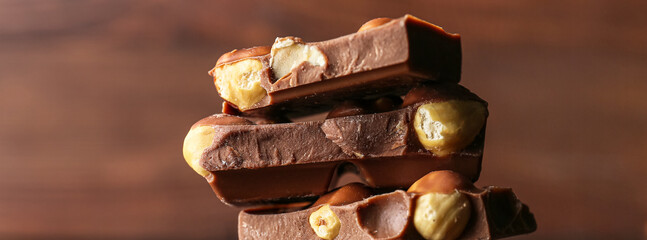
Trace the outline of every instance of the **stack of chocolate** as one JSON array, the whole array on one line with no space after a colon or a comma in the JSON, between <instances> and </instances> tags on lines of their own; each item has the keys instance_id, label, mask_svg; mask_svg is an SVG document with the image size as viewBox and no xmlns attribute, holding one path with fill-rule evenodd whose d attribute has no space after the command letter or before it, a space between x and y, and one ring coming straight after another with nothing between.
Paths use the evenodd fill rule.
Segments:
<instances>
[{"instance_id":1,"label":"stack of chocolate","mask_svg":"<svg viewBox=\"0 0 647 240\"><path fill-rule=\"evenodd\" d=\"M296 37L277 38L272 46L235 50L220 57L211 73L219 95L225 100L222 112L203 119L193 125L184 142L184 156L189 165L206 179L219 198L226 204L247 208L239 214L238 234L240 239L493 239L533 232L536 228L534 217L509 188L493 187L476 188L473 184L479 177L483 152L485 128L488 114L486 102L459 84L461 69L461 48L459 35L447 33L441 28L407 14L399 19L378 18L363 25L358 32L327 41L307 43ZM345 173L355 174L364 181L335 188L338 177ZM314 115L321 116L319 120L297 121Z\"/></svg>"}]
</instances>

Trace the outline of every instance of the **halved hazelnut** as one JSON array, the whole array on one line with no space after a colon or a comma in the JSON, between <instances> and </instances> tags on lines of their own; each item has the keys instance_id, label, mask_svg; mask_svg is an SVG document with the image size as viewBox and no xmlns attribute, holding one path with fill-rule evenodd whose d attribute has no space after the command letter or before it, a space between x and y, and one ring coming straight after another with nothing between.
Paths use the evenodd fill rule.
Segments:
<instances>
[{"instance_id":1,"label":"halved hazelnut","mask_svg":"<svg viewBox=\"0 0 647 240\"><path fill-rule=\"evenodd\" d=\"M239 109L244 111L261 100L267 95L266 91L260 84L263 73L263 66L262 62L258 56L269 54L270 48L266 46L233 51L225 54L219 58L215 67L208 73L214 77L214 83L220 96L225 100L235 105Z\"/></svg>"},{"instance_id":2,"label":"halved hazelnut","mask_svg":"<svg viewBox=\"0 0 647 240\"><path fill-rule=\"evenodd\" d=\"M216 114L200 120L193 125L185 137L183 145L183 155L186 161L191 168L203 177L207 177L210 173L200 165L200 160L206 148L212 145L215 137L215 132L214 125L248 125L253 124L252 122L243 118L229 115L220 114Z\"/></svg>"},{"instance_id":3,"label":"halved hazelnut","mask_svg":"<svg viewBox=\"0 0 647 240\"><path fill-rule=\"evenodd\" d=\"M341 227L341 223L339 219L334 212L330 209L330 205L326 204L310 215L309 220L310 225L318 237L329 240L334 239L339 233Z\"/></svg>"},{"instance_id":4,"label":"halved hazelnut","mask_svg":"<svg viewBox=\"0 0 647 240\"><path fill-rule=\"evenodd\" d=\"M326 57L320 49L314 46L308 45L299 38L293 37L286 37L282 38L277 38L272 46L271 51L270 65L272 69L274 76L277 80L282 78L290 73L296 67L306 62L314 66L322 66L326 65L327 61Z\"/></svg>"},{"instance_id":5,"label":"halved hazelnut","mask_svg":"<svg viewBox=\"0 0 647 240\"><path fill-rule=\"evenodd\" d=\"M487 114L485 106L480 102L468 100L449 100L447 101L427 103L419 106L415 114L413 124L419 140L424 148L439 156L444 156L456 151L464 148L472 142L484 125Z\"/></svg>"},{"instance_id":6,"label":"halved hazelnut","mask_svg":"<svg viewBox=\"0 0 647 240\"><path fill-rule=\"evenodd\" d=\"M470 180L458 173L447 170L442 171L433 171L424 176L411 185L407 192L422 194L416 201L414 216L414 226L425 239L454 239L460 236L464 229L470 217L471 212L469 199L457 190L471 190L475 188Z\"/></svg>"},{"instance_id":7,"label":"halved hazelnut","mask_svg":"<svg viewBox=\"0 0 647 240\"><path fill-rule=\"evenodd\" d=\"M471 214L471 206L468 198L458 191L449 194L439 193L428 193L419 197L416 202L413 219L414 226L421 236L428 240L434 239L443 240L450 240L458 238L462 233L468 222Z\"/></svg>"},{"instance_id":8,"label":"halved hazelnut","mask_svg":"<svg viewBox=\"0 0 647 240\"><path fill-rule=\"evenodd\" d=\"M215 129L211 126L205 125L193 128L189 131L185 138L183 148L183 155L186 161L191 168L199 174L204 177L209 176L209 172L200 166L200 160L203 153L205 149L213 144L215 133Z\"/></svg>"},{"instance_id":9,"label":"halved hazelnut","mask_svg":"<svg viewBox=\"0 0 647 240\"><path fill-rule=\"evenodd\" d=\"M214 71L214 83L221 97L225 100L237 106L241 110L246 110L264 98L267 94L266 90L260 85L263 66L260 59L246 59L237 62L224 64L216 67Z\"/></svg>"}]
</instances>

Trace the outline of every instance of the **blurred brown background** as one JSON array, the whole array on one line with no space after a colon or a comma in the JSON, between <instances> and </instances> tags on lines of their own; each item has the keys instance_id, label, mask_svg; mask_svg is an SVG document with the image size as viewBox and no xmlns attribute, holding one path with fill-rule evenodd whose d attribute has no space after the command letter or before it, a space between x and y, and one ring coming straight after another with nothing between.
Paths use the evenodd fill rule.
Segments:
<instances>
[{"instance_id":1,"label":"blurred brown background","mask_svg":"<svg viewBox=\"0 0 647 240\"><path fill-rule=\"evenodd\" d=\"M353 32L364 22L375 17L400 17L407 12L461 34L463 47L463 84L491 103L483 170L478 185L500 185L514 188L518 196L532 208L539 225L537 232L516 239L647 239L647 13L647 1L456 1L451 3L432 1L257 1L56 1L0 1L0 239L236 239L237 210L221 204L201 177L185 165L180 146L189 127L200 118L220 111L220 101L207 72L222 53L238 48L271 44L276 36L298 35L308 41L321 41Z\"/></svg>"}]
</instances>

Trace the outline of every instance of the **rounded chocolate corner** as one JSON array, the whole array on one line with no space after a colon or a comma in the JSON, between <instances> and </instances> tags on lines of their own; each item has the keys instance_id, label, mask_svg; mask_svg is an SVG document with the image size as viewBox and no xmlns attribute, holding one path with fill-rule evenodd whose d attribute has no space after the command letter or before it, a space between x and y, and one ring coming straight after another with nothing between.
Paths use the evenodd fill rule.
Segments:
<instances>
[{"instance_id":1,"label":"rounded chocolate corner","mask_svg":"<svg viewBox=\"0 0 647 240\"><path fill-rule=\"evenodd\" d=\"M407 197L406 193L400 191L399 194L393 194L377 196L370 199L357 207L358 222L363 230L368 234L379 239L390 239L402 236L406 233L406 230L409 223L411 204L411 198Z\"/></svg>"}]
</instances>

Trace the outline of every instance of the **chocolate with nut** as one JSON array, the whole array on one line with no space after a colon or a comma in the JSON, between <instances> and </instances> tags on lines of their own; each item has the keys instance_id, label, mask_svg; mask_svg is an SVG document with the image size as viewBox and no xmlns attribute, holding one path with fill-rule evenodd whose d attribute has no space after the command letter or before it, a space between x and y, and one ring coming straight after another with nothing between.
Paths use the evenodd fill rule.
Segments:
<instances>
[{"instance_id":1,"label":"chocolate with nut","mask_svg":"<svg viewBox=\"0 0 647 240\"><path fill-rule=\"evenodd\" d=\"M239 205L303 200L318 196L326 192L334 175L344 171L355 171L372 187L390 189L407 187L420 177L433 170L452 170L460 173L475 181L479 178L482 158L486 111L486 103L463 87L453 84L434 84L417 87L404 97L406 106L387 112L335 117L318 121L258 125L245 118L222 114L213 115L196 123L189 134L198 130L208 132L207 145L194 154L193 167L206 170L210 174L203 174L221 200L230 204ZM430 106L443 106L448 103L459 110L464 105L480 105L480 119L464 119L452 109L434 109L445 117L434 122L432 118L424 120L443 126L434 130L434 124L420 123L414 126L415 120L422 110ZM362 112L388 108L390 100L379 99L369 104L360 104L371 108L360 108ZM439 138L434 140L428 146L427 133ZM192 146L191 141L186 141L185 148ZM231 125L232 121L242 123L237 125ZM341 113L348 105L342 105ZM448 134L438 129L447 129ZM448 116L460 116L453 119Z\"/></svg>"},{"instance_id":2,"label":"chocolate with nut","mask_svg":"<svg viewBox=\"0 0 647 240\"><path fill-rule=\"evenodd\" d=\"M339 221L339 228L331 233L336 233L335 239L424 239L414 225L414 215L417 205L417 200L424 194L420 193L409 193L399 190L392 192L359 199L354 196L348 196L355 202L340 205L336 204L328 204L329 209ZM460 232L456 239L495 239L533 232L536 228L536 223L533 215L527 206L518 200L510 188L496 187L489 186L482 189L472 188L457 191L465 196L471 206L470 215L464 228ZM324 204L315 204L305 209L289 212L283 212L279 209L273 210L245 210L239 213L238 235L240 239L321 239L308 220L317 210L321 209Z\"/></svg>"},{"instance_id":3,"label":"chocolate with nut","mask_svg":"<svg viewBox=\"0 0 647 240\"><path fill-rule=\"evenodd\" d=\"M412 16L407 15L397 19L377 19L366 24L359 32L322 42L307 43L296 37L277 38L272 47L258 47L234 51L223 55L210 73L221 97L232 106L247 115L283 112L309 113L344 100L356 98L373 98L390 94L401 95L420 82L435 81L459 83L461 68L461 51L459 35L447 33L441 28Z\"/></svg>"}]
</instances>

